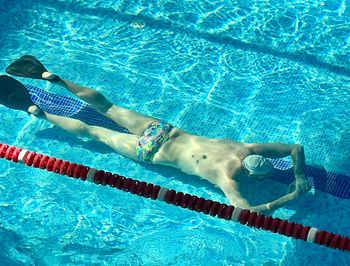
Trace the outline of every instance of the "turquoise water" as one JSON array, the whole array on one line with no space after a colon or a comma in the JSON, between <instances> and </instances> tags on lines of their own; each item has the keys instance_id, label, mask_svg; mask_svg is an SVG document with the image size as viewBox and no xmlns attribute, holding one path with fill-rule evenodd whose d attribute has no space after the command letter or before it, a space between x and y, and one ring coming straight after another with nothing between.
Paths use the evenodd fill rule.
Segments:
<instances>
[{"instance_id":1,"label":"turquoise water","mask_svg":"<svg viewBox=\"0 0 350 266\"><path fill-rule=\"evenodd\" d=\"M349 107L350 97L349 83L350 9L346 1L184 1L180 3L168 1L40 1L35 3L23 1L0 1L1 48L0 66L3 70L14 59L23 54L33 54L42 60L48 68L66 78L97 89L117 104L164 119L193 133L218 138L227 138L250 142L278 141L303 144L306 150L307 164L323 166L327 171L349 175L350 141L349 135L350 123L346 111ZM62 265L76 264L123 265L325 265L348 263L348 254L216 219L104 187L100 187L0 160L0 261L4 265ZM220 191L208 183L170 168L135 163L114 153L103 145L73 136L47 123L0 106L2 122L0 141L160 185L222 202L227 202ZM348 210L350 206L349 200L340 199L317 191L312 191L300 199L274 212L275 216L349 236ZM284 185L267 180L253 185L246 193L253 201L262 202L279 196L287 189ZM68 95L62 89L43 82L20 79L50 91ZM140 29L135 26L135 22L143 22L146 26Z\"/></svg>"}]
</instances>

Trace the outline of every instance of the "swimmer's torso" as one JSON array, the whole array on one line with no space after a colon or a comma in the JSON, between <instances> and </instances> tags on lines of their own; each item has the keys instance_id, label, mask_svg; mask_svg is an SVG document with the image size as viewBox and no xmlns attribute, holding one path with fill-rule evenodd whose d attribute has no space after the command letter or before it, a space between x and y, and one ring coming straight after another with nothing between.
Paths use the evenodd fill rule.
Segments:
<instances>
[{"instance_id":1,"label":"swimmer's torso","mask_svg":"<svg viewBox=\"0 0 350 266\"><path fill-rule=\"evenodd\" d=\"M178 168L185 173L202 177L214 183L217 183L216 178L224 173L229 176L231 176L234 169L241 166L242 159L249 155L250 151L247 149L245 144L229 140L217 139L211 139L189 134L179 129L175 128L172 132L170 138L160 149L155 156L153 162L157 164L169 165Z\"/></svg>"}]
</instances>

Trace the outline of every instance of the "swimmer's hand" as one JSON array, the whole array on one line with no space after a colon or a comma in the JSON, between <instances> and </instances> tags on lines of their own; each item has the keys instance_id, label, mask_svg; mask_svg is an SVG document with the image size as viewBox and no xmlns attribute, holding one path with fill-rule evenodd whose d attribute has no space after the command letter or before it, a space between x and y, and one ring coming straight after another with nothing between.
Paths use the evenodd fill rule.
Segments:
<instances>
[{"instance_id":1,"label":"swimmer's hand","mask_svg":"<svg viewBox=\"0 0 350 266\"><path fill-rule=\"evenodd\" d=\"M302 195L304 193L311 189L311 185L307 179L303 176L299 176L296 180L296 181L292 183L289 187L289 192L284 196L265 205L268 210L272 210L277 208L281 206L286 203L296 199Z\"/></svg>"},{"instance_id":2,"label":"swimmer's hand","mask_svg":"<svg viewBox=\"0 0 350 266\"><path fill-rule=\"evenodd\" d=\"M249 209L252 211L259 213L266 211L268 211L272 209L272 205L271 207L270 203L266 204L263 204L252 207Z\"/></svg>"},{"instance_id":3,"label":"swimmer's hand","mask_svg":"<svg viewBox=\"0 0 350 266\"><path fill-rule=\"evenodd\" d=\"M294 184L295 188L295 192L296 192L298 196L303 195L301 194L305 193L311 189L311 185L309 181L308 181L304 175L298 175L300 176L296 176L296 180Z\"/></svg>"}]
</instances>

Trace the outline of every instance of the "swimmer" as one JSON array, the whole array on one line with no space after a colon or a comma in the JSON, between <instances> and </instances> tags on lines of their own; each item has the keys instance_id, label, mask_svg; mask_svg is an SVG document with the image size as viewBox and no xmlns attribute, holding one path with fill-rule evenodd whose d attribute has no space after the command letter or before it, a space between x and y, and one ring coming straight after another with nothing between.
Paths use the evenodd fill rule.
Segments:
<instances>
[{"instance_id":1,"label":"swimmer","mask_svg":"<svg viewBox=\"0 0 350 266\"><path fill-rule=\"evenodd\" d=\"M220 188L232 205L237 206L259 212L275 209L307 192L311 187L304 174L305 158L303 146L296 144L274 143L245 143L224 139L213 139L195 135L185 131L159 119L139 113L111 103L100 93L95 90L76 84L50 72L35 57L26 55L13 62L6 70L8 74L49 81L65 88L73 94L94 107L99 112L130 131L130 134L122 133L98 126L93 126L76 119L51 114L44 111L32 102L29 94L24 85L11 77L4 75L0 76L0 103L10 108L24 111L46 120L72 133L90 138L104 143L120 154L136 161L175 167L188 174L197 176L207 180ZM269 177L275 169L268 158L281 158L291 156L295 175L294 190L274 201L256 206L252 206L242 195L240 187L243 180L259 180Z\"/></svg>"}]
</instances>

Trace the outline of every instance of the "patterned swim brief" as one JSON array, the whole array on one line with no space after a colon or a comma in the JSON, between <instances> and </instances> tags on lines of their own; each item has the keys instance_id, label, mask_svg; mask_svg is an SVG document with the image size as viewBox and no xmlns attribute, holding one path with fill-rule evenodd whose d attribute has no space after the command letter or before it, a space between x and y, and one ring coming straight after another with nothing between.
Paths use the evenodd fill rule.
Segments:
<instances>
[{"instance_id":1,"label":"patterned swim brief","mask_svg":"<svg viewBox=\"0 0 350 266\"><path fill-rule=\"evenodd\" d=\"M170 124L160 121L154 121L146 128L142 136L138 139L136 147L136 153L139 160L150 163L152 162L155 155L159 150L163 144L169 140L169 134L174 127Z\"/></svg>"}]
</instances>

